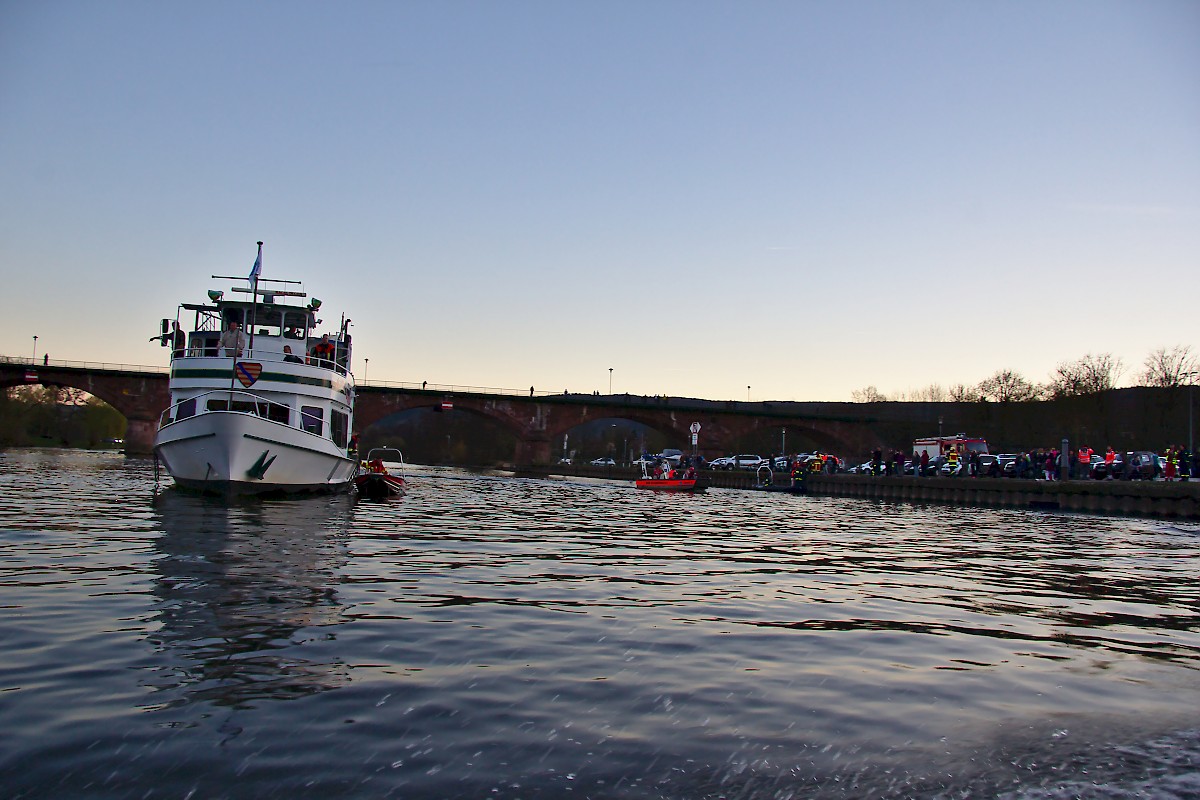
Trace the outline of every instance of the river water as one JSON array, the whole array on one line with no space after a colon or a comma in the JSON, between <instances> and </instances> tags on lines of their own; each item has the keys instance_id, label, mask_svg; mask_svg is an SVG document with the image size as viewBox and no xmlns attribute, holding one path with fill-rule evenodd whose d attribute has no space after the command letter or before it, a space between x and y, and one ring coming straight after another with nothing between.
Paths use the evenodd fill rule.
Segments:
<instances>
[{"instance_id":1,"label":"river water","mask_svg":"<svg viewBox=\"0 0 1200 800\"><path fill-rule=\"evenodd\" d=\"M608 482L530 480L445 469L412 469L408 496L381 504L339 497L219 502L156 486L152 462L83 450L0 451L0 795L5 797L188 798L1068 798L1200 798L1200 526L1125 518L910 505L718 490L699 496L663 496Z\"/></svg>"}]
</instances>

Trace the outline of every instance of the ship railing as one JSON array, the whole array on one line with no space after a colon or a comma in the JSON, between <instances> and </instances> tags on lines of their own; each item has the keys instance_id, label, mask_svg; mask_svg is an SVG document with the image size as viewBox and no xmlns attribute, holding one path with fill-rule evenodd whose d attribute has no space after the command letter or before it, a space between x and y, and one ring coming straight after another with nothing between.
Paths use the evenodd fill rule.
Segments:
<instances>
[{"instance_id":1,"label":"ship railing","mask_svg":"<svg viewBox=\"0 0 1200 800\"><path fill-rule=\"evenodd\" d=\"M280 363L301 363L329 370L345 376L350 372L342 357L331 359L315 358L306 354L290 354L294 358L289 362L287 354L273 350L268 351L264 350L247 350L237 359ZM212 347L199 348L191 347L185 350L176 350L172 352L172 360L178 360L196 358L227 358L233 361L233 357L224 353L222 348Z\"/></svg>"}]
</instances>

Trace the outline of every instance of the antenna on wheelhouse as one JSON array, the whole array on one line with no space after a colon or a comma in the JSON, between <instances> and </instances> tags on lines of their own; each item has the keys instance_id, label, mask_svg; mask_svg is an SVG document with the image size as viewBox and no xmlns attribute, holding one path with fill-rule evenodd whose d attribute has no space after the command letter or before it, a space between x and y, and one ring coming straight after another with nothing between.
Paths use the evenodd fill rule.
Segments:
<instances>
[{"instance_id":1,"label":"antenna on wheelhouse","mask_svg":"<svg viewBox=\"0 0 1200 800\"><path fill-rule=\"evenodd\" d=\"M253 354L254 336L256 325L257 299L258 297L258 283L262 265L262 253L263 241L257 241L258 253L250 274L249 279L251 284L252 304L247 351L247 355Z\"/></svg>"}]
</instances>

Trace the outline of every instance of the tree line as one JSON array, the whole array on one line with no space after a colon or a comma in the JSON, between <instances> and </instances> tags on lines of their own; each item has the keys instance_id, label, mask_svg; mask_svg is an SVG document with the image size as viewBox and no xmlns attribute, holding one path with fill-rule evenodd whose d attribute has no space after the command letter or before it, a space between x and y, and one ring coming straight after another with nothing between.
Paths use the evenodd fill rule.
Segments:
<instances>
[{"instance_id":1,"label":"tree line","mask_svg":"<svg viewBox=\"0 0 1200 800\"><path fill-rule=\"evenodd\" d=\"M95 448L113 444L113 440L124 438L127 423L121 413L106 403L79 389L56 386L22 386L10 388L0 394L0 446L57 446Z\"/></svg>"},{"instance_id":2,"label":"tree line","mask_svg":"<svg viewBox=\"0 0 1200 800\"><path fill-rule=\"evenodd\" d=\"M1126 369L1121 360L1106 352L1096 355L1088 354L1077 360L1060 363L1051 374L1047 382L1040 384L1032 382L1015 370L1002 368L975 385L956 384L946 388L936 383L922 388L886 395L872 385L853 391L851 395L853 401L863 403L888 402L1015 402L1041 400L1054 400L1095 394L1115 388ZM1136 377L1136 385L1151 387L1170 388L1194 384L1200 368L1200 360L1192 352L1190 346L1180 345L1171 348L1160 347L1148 355Z\"/></svg>"}]
</instances>

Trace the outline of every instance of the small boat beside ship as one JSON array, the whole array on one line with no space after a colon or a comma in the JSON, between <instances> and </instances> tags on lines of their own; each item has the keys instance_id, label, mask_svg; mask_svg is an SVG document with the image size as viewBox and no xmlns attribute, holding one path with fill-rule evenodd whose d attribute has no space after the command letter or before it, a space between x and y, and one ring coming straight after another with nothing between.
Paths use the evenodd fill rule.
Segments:
<instances>
[{"instance_id":1,"label":"small boat beside ship","mask_svg":"<svg viewBox=\"0 0 1200 800\"><path fill-rule=\"evenodd\" d=\"M338 328L322 328L320 299L308 298L298 281L261 279L262 242L258 257L248 278L212 276L246 285L233 285L229 298L224 291L209 290L207 303L181 303L174 318L162 320L161 344L171 347L170 406L161 415L153 449L156 456L179 486L224 495L347 491L359 470L359 461L347 451L353 424L355 385L351 369L350 320L343 316Z\"/></svg>"},{"instance_id":2,"label":"small boat beside ship","mask_svg":"<svg viewBox=\"0 0 1200 800\"><path fill-rule=\"evenodd\" d=\"M761 465L756 474L756 484L749 488L760 491L796 494L807 494L806 479L809 473L803 468L794 469L792 474L784 482L774 483L774 472L769 465Z\"/></svg>"},{"instance_id":3,"label":"small boat beside ship","mask_svg":"<svg viewBox=\"0 0 1200 800\"><path fill-rule=\"evenodd\" d=\"M403 456L398 449L386 448L372 448L354 480L355 489L359 497L369 499L387 499L403 495L406 489L406 482L402 476L391 471L387 463L403 465ZM393 455L399 458L387 458Z\"/></svg>"},{"instance_id":4,"label":"small boat beside ship","mask_svg":"<svg viewBox=\"0 0 1200 800\"><path fill-rule=\"evenodd\" d=\"M665 458L656 463L651 473L646 463L642 463L642 477L635 480L636 488L656 491L679 492L691 492L696 493L703 492L709 487L709 481L705 478L699 477L694 467L689 467L683 471L675 467Z\"/></svg>"}]
</instances>

